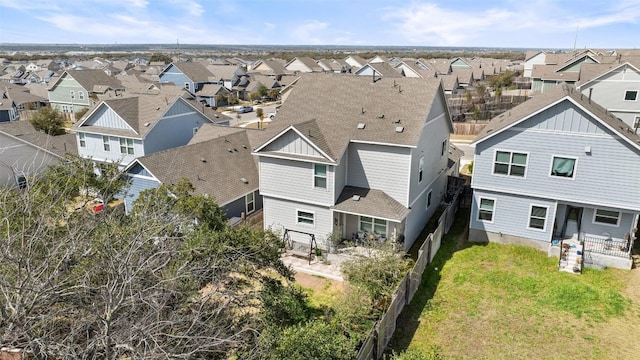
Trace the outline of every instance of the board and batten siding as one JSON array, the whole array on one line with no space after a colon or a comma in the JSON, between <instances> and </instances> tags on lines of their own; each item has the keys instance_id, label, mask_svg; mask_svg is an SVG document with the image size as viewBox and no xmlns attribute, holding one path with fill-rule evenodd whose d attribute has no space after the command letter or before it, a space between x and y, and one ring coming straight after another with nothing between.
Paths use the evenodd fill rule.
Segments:
<instances>
[{"instance_id":1,"label":"board and batten siding","mask_svg":"<svg viewBox=\"0 0 640 360\"><path fill-rule=\"evenodd\" d=\"M499 193L480 190L474 190L470 218L470 229L474 229L487 232L497 233L541 241L549 242L552 238L555 215L556 204L555 200L527 197L514 194ZM547 207L547 211L544 231L529 228L530 210L532 205L536 206ZM478 211L479 203L481 198L491 199L495 200L494 206L493 219L491 222L478 220Z\"/></svg>"},{"instance_id":2,"label":"board and batten siding","mask_svg":"<svg viewBox=\"0 0 640 360\"><path fill-rule=\"evenodd\" d=\"M172 64L160 74L159 79L160 83L172 83L181 88L185 88L185 83L188 83L189 89L192 91L196 91L194 82L190 79L188 77Z\"/></svg>"},{"instance_id":3,"label":"board and batten siding","mask_svg":"<svg viewBox=\"0 0 640 360\"><path fill-rule=\"evenodd\" d=\"M286 229L294 230L314 234L319 247L325 247L327 235L333 231L332 226L333 222L332 218L331 211L328 207L317 206L304 203L278 199L267 196L263 196L263 209L264 228L279 231ZM297 211L302 211L309 212L314 214L314 225L302 224L297 223ZM291 237L293 241L309 244L309 237L305 235L295 233L291 233Z\"/></svg>"},{"instance_id":4,"label":"board and batten siding","mask_svg":"<svg viewBox=\"0 0 640 360\"><path fill-rule=\"evenodd\" d=\"M327 189L314 188L314 163L283 159L272 158L261 156L259 162L260 186L260 192L266 196L273 196L292 200L293 201L306 201L330 206L334 205L334 166L327 165Z\"/></svg>"},{"instance_id":5,"label":"board and batten siding","mask_svg":"<svg viewBox=\"0 0 640 360\"><path fill-rule=\"evenodd\" d=\"M316 150L311 144L302 138L301 138L299 134L292 130L289 130L266 147L264 151L282 152L301 155L318 157L322 160L326 160L321 153Z\"/></svg>"},{"instance_id":6,"label":"board and batten siding","mask_svg":"<svg viewBox=\"0 0 640 360\"><path fill-rule=\"evenodd\" d=\"M194 129L200 129L203 124L211 122L206 117L179 102L170 108L166 115L157 122L145 137L144 145L146 154L150 154L156 152L169 149L187 144L194 137ZM173 107L180 107L179 112Z\"/></svg>"},{"instance_id":7,"label":"board and batten siding","mask_svg":"<svg viewBox=\"0 0 640 360\"><path fill-rule=\"evenodd\" d=\"M135 130L127 123L114 111L104 103L95 111L89 119L83 123L83 126L96 126L113 129Z\"/></svg>"},{"instance_id":8,"label":"board and batten siding","mask_svg":"<svg viewBox=\"0 0 640 360\"><path fill-rule=\"evenodd\" d=\"M346 185L379 190L383 191L404 206L408 208L408 195L409 179L406 178L411 172L411 149L399 147L370 144L356 143L350 143L348 151L348 176Z\"/></svg>"},{"instance_id":9,"label":"board and batten siding","mask_svg":"<svg viewBox=\"0 0 640 360\"><path fill-rule=\"evenodd\" d=\"M638 165L639 151L597 122L584 112L567 100L537 115L514 127L477 144L475 152L474 175L472 179L472 188L501 191L506 193L523 194L579 203L607 205L622 209L640 209L640 187L637 182L640 177L640 169ZM496 150L527 153L526 177L520 177L493 175L493 164ZM574 179L550 176L552 156L573 157L577 159Z\"/></svg>"}]
</instances>

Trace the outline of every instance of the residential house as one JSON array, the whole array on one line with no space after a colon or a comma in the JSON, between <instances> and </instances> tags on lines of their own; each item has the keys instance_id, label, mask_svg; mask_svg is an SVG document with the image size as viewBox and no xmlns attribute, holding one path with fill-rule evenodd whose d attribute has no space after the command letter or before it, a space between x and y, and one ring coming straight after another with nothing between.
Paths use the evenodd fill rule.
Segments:
<instances>
[{"instance_id":1,"label":"residential house","mask_svg":"<svg viewBox=\"0 0 640 360\"><path fill-rule=\"evenodd\" d=\"M69 134L51 136L37 130L27 121L16 121L0 124L0 176L0 186L16 186L23 187L27 185L27 177L39 175L50 166L58 163L65 154L77 155L75 135Z\"/></svg>"},{"instance_id":2,"label":"residential house","mask_svg":"<svg viewBox=\"0 0 640 360\"><path fill-rule=\"evenodd\" d=\"M606 108L611 113L624 121L627 125L631 126L637 134L640 128L640 61L630 62L608 64L584 64L581 69L581 79L577 85L577 89L585 96Z\"/></svg>"},{"instance_id":3,"label":"residential house","mask_svg":"<svg viewBox=\"0 0 640 360\"><path fill-rule=\"evenodd\" d=\"M324 72L345 73L351 72L351 66L343 60L339 59L322 59L317 61L317 64L322 68Z\"/></svg>"},{"instance_id":4,"label":"residential house","mask_svg":"<svg viewBox=\"0 0 640 360\"><path fill-rule=\"evenodd\" d=\"M458 76L455 74L450 74L448 75L438 75L438 79L442 81L445 94L450 95L454 95L458 93L458 89L460 88L458 80Z\"/></svg>"},{"instance_id":5,"label":"residential house","mask_svg":"<svg viewBox=\"0 0 640 360\"><path fill-rule=\"evenodd\" d=\"M527 78L531 77L534 65L546 65L546 53L543 51L527 51L525 55L525 60L524 64L523 77Z\"/></svg>"},{"instance_id":6,"label":"residential house","mask_svg":"<svg viewBox=\"0 0 640 360\"><path fill-rule=\"evenodd\" d=\"M188 179L194 187L194 194L212 197L226 213L228 218L234 223L262 209L262 199L258 190L259 183L257 166L254 158L251 154L251 133L259 130L214 126L204 126L202 130L218 135L205 140L136 158L125 170L131 184L125 197L125 209L128 214L131 210L134 202L142 191L158 187L162 184L176 184L182 179Z\"/></svg>"},{"instance_id":7,"label":"residential house","mask_svg":"<svg viewBox=\"0 0 640 360\"><path fill-rule=\"evenodd\" d=\"M198 62L179 62L169 64L165 69L160 72L159 77L159 83L172 83L194 94L201 90L204 85L214 83L211 78L214 75L208 70L206 66Z\"/></svg>"},{"instance_id":8,"label":"residential house","mask_svg":"<svg viewBox=\"0 0 640 360\"><path fill-rule=\"evenodd\" d=\"M19 114L17 106L13 99L9 98L6 92L3 92L0 96L0 122L10 122L19 120Z\"/></svg>"},{"instance_id":9,"label":"residential house","mask_svg":"<svg viewBox=\"0 0 640 360\"><path fill-rule=\"evenodd\" d=\"M268 76L275 77L276 80L279 80L283 75L292 73L286 69L283 64L278 61L273 59L267 60L258 60L253 66L250 73L259 73Z\"/></svg>"},{"instance_id":10,"label":"residential house","mask_svg":"<svg viewBox=\"0 0 640 360\"><path fill-rule=\"evenodd\" d=\"M583 262L625 268L631 268L630 249L640 212L639 167L635 165L640 157L640 137L619 119L569 85L561 84L494 118L473 142L475 153L472 183L473 199L470 222L469 239L475 242L487 241L525 245L548 251L553 243L565 239L579 240L584 244Z\"/></svg>"},{"instance_id":11,"label":"residential house","mask_svg":"<svg viewBox=\"0 0 640 360\"><path fill-rule=\"evenodd\" d=\"M344 60L353 70L354 72L362 67L367 64L367 61L361 57L357 55L348 55Z\"/></svg>"},{"instance_id":12,"label":"residential house","mask_svg":"<svg viewBox=\"0 0 640 360\"><path fill-rule=\"evenodd\" d=\"M421 78L431 78L435 77L436 73L434 69L429 68L426 64L417 60L406 60L401 62L394 66L395 69L400 72L401 75L406 77Z\"/></svg>"},{"instance_id":13,"label":"residential house","mask_svg":"<svg viewBox=\"0 0 640 360\"><path fill-rule=\"evenodd\" d=\"M441 83L438 79L384 78L373 81L368 77L333 74L307 74L299 79L278 112L278 121L271 124L267 130L270 137L252 152L259 158L260 192L263 197L265 227L289 231L294 241L308 244L311 233L321 246L331 233L346 239L374 238L402 243L405 250L409 249L446 194L449 135L454 131Z\"/></svg>"},{"instance_id":14,"label":"residential house","mask_svg":"<svg viewBox=\"0 0 640 360\"><path fill-rule=\"evenodd\" d=\"M355 75L360 76L367 76L373 78L387 77L392 78L402 78L403 76L400 72L388 63L384 62L379 62L377 63L368 63L366 64L355 72Z\"/></svg>"},{"instance_id":15,"label":"residential house","mask_svg":"<svg viewBox=\"0 0 640 360\"><path fill-rule=\"evenodd\" d=\"M82 109L87 109L99 101L97 96L114 97L121 95L125 89L118 80L113 77L107 75L101 70L67 70L59 77L54 81L48 89L48 97L50 105L54 108L64 112L74 113Z\"/></svg>"},{"instance_id":16,"label":"residential house","mask_svg":"<svg viewBox=\"0 0 640 360\"><path fill-rule=\"evenodd\" d=\"M296 57L291 60L284 66L286 70L292 73L298 73L302 72L306 73L311 72L324 72L324 70L315 60L310 57Z\"/></svg>"},{"instance_id":17,"label":"residential house","mask_svg":"<svg viewBox=\"0 0 640 360\"><path fill-rule=\"evenodd\" d=\"M84 116L82 120L73 125L73 129L76 134L78 143L78 151L80 156L100 162L118 162L124 167L130 163L136 158L156 152L187 144L204 123L228 123L228 117L220 118L203 113L202 107L192 95L186 93L172 99L161 94L153 95L139 95L108 100L104 100Z\"/></svg>"}]
</instances>

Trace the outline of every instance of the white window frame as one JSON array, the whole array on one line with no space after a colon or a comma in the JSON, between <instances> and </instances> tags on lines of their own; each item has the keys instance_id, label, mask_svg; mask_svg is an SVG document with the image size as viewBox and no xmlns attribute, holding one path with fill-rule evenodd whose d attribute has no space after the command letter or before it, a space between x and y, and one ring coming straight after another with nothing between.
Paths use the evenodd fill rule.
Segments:
<instances>
[{"instance_id":1,"label":"white window frame","mask_svg":"<svg viewBox=\"0 0 640 360\"><path fill-rule=\"evenodd\" d=\"M638 129L640 129L640 116L635 116L633 125L633 129L637 132Z\"/></svg>"},{"instance_id":2,"label":"white window frame","mask_svg":"<svg viewBox=\"0 0 640 360\"><path fill-rule=\"evenodd\" d=\"M296 224L299 225L303 226L314 227L315 229L315 212L313 211L296 209ZM310 218L300 214L302 213L311 214L311 218ZM301 217L303 219L309 220L312 222L302 222L300 221Z\"/></svg>"},{"instance_id":3,"label":"white window frame","mask_svg":"<svg viewBox=\"0 0 640 360\"><path fill-rule=\"evenodd\" d=\"M79 146L83 148L86 148L86 137L85 133L81 132L78 133L79 142Z\"/></svg>"},{"instance_id":4,"label":"white window frame","mask_svg":"<svg viewBox=\"0 0 640 360\"><path fill-rule=\"evenodd\" d=\"M424 171L424 156L421 156L419 159L418 172L418 179L419 183L421 183L423 179Z\"/></svg>"},{"instance_id":5,"label":"white window frame","mask_svg":"<svg viewBox=\"0 0 640 360\"><path fill-rule=\"evenodd\" d=\"M575 180L577 171L578 163L578 157L559 155L552 154L548 173L548 176L552 178L557 179ZM570 159L574 160L573 176L571 177L567 177L555 175L552 174L554 159L557 158Z\"/></svg>"},{"instance_id":6,"label":"white window frame","mask_svg":"<svg viewBox=\"0 0 640 360\"><path fill-rule=\"evenodd\" d=\"M625 90L624 97L623 96L623 101L636 101L638 100L638 96L640 91L638 90ZM628 93L635 93L635 98L632 100L630 100L626 99Z\"/></svg>"},{"instance_id":7,"label":"white window frame","mask_svg":"<svg viewBox=\"0 0 640 360\"><path fill-rule=\"evenodd\" d=\"M324 164L320 164L314 163L312 167L313 175L313 181L312 185L314 189L320 189L327 190L329 185L328 178L328 174L329 170L328 165ZM318 167L319 166L324 166L325 171L325 175L324 176L316 174L316 167ZM324 187L316 185L316 179L324 179L325 181L325 185Z\"/></svg>"},{"instance_id":8,"label":"white window frame","mask_svg":"<svg viewBox=\"0 0 640 360\"><path fill-rule=\"evenodd\" d=\"M448 154L448 139L445 138L442 143L441 152L441 157L443 157Z\"/></svg>"},{"instance_id":9,"label":"white window frame","mask_svg":"<svg viewBox=\"0 0 640 360\"><path fill-rule=\"evenodd\" d=\"M184 84L184 88L189 91L191 91L190 87L190 83L189 82L185 82Z\"/></svg>"},{"instance_id":10,"label":"white window frame","mask_svg":"<svg viewBox=\"0 0 640 360\"><path fill-rule=\"evenodd\" d=\"M127 138L120 138L119 142L120 146L120 153L126 155L135 155L134 143L133 139ZM123 153L123 148L126 149ZM131 150L131 152L128 151Z\"/></svg>"},{"instance_id":11,"label":"white window frame","mask_svg":"<svg viewBox=\"0 0 640 360\"><path fill-rule=\"evenodd\" d=\"M388 224L388 220L383 219L370 216L358 216L358 232L366 232L362 228L363 223L369 224L371 228L369 234L373 234L375 236L383 236L386 238L389 227ZM378 222L378 226L383 226L379 223L384 221L384 233L376 233L375 228L376 230L376 222ZM363 218L371 219L371 221L363 221Z\"/></svg>"},{"instance_id":12,"label":"white window frame","mask_svg":"<svg viewBox=\"0 0 640 360\"><path fill-rule=\"evenodd\" d=\"M549 206L545 205L534 204L530 204L529 211L529 213L527 225L527 229L535 231L545 232L547 228L547 221L549 213ZM544 219L543 228L541 229L533 227L531 227L531 220L533 216L532 212L533 208L533 207L544 208L545 208L545 215ZM539 219L541 218L537 217L535 218Z\"/></svg>"},{"instance_id":13,"label":"white window frame","mask_svg":"<svg viewBox=\"0 0 640 360\"><path fill-rule=\"evenodd\" d=\"M623 214L619 211L603 209L594 208L593 214L592 223L597 225L601 225L613 227L619 227L622 215ZM618 215L616 220L616 224L612 224L603 222L596 221L596 217L614 218L606 215L599 215L596 213L600 210L609 211L613 212L617 212Z\"/></svg>"},{"instance_id":14,"label":"white window frame","mask_svg":"<svg viewBox=\"0 0 640 360\"><path fill-rule=\"evenodd\" d=\"M476 219L481 222L486 223L494 223L497 204L497 202L496 198L486 197L479 197L478 200L477 214ZM480 215L481 207L482 200L492 200L493 202L493 207L491 211L491 220L480 219Z\"/></svg>"},{"instance_id":15,"label":"white window frame","mask_svg":"<svg viewBox=\"0 0 640 360\"><path fill-rule=\"evenodd\" d=\"M254 212L256 210L255 205L255 194L256 193L252 192L245 195L245 206L246 214L250 214ZM250 210L250 203L252 208Z\"/></svg>"},{"instance_id":16,"label":"white window frame","mask_svg":"<svg viewBox=\"0 0 640 360\"><path fill-rule=\"evenodd\" d=\"M526 179L528 167L528 163L530 156L529 152L516 151L508 150L495 149L494 152L492 162L492 175L495 176L509 177L512 178ZM510 159L508 165L508 173L506 174L495 173L497 160L496 159L498 152L509 153L510 155ZM511 173L511 168L514 164L513 163L513 154L521 154L526 156L526 161L524 165L524 172L523 176L513 175ZM516 164L516 166L521 166L523 165Z\"/></svg>"},{"instance_id":17,"label":"white window frame","mask_svg":"<svg viewBox=\"0 0 640 360\"><path fill-rule=\"evenodd\" d=\"M83 100L85 99L84 96L84 92L82 91L78 91L78 98L79 100Z\"/></svg>"},{"instance_id":18,"label":"white window frame","mask_svg":"<svg viewBox=\"0 0 640 360\"><path fill-rule=\"evenodd\" d=\"M432 190L429 190L426 197L426 209L429 209L431 207L432 199Z\"/></svg>"},{"instance_id":19,"label":"white window frame","mask_svg":"<svg viewBox=\"0 0 640 360\"><path fill-rule=\"evenodd\" d=\"M110 137L106 135L104 135L102 136L103 144L103 150L107 152L110 152Z\"/></svg>"}]
</instances>

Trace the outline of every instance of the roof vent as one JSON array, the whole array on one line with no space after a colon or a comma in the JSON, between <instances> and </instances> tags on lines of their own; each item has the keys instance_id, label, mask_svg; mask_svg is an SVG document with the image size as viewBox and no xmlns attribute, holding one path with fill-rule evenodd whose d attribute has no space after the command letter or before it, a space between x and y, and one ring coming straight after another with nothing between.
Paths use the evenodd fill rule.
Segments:
<instances>
[{"instance_id":1,"label":"roof vent","mask_svg":"<svg viewBox=\"0 0 640 360\"><path fill-rule=\"evenodd\" d=\"M242 183L243 182L244 184L248 184L248 180L247 179L243 177L243 178L240 179Z\"/></svg>"},{"instance_id":2,"label":"roof vent","mask_svg":"<svg viewBox=\"0 0 640 360\"><path fill-rule=\"evenodd\" d=\"M150 122L145 122L144 125L146 127L150 126Z\"/></svg>"},{"instance_id":3,"label":"roof vent","mask_svg":"<svg viewBox=\"0 0 640 360\"><path fill-rule=\"evenodd\" d=\"M206 163L206 159L202 158L200 158L200 161L204 163Z\"/></svg>"},{"instance_id":4,"label":"roof vent","mask_svg":"<svg viewBox=\"0 0 640 360\"><path fill-rule=\"evenodd\" d=\"M245 149L247 149L247 146L243 144L242 147Z\"/></svg>"},{"instance_id":5,"label":"roof vent","mask_svg":"<svg viewBox=\"0 0 640 360\"><path fill-rule=\"evenodd\" d=\"M156 110L160 110L160 109L159 105L157 108L156 106Z\"/></svg>"},{"instance_id":6,"label":"roof vent","mask_svg":"<svg viewBox=\"0 0 640 360\"><path fill-rule=\"evenodd\" d=\"M404 127L402 126L398 126L395 128L395 132L400 133L402 133L404 131Z\"/></svg>"},{"instance_id":7,"label":"roof vent","mask_svg":"<svg viewBox=\"0 0 640 360\"><path fill-rule=\"evenodd\" d=\"M366 124L364 123L358 123L357 128L360 129L364 129L366 126Z\"/></svg>"},{"instance_id":8,"label":"roof vent","mask_svg":"<svg viewBox=\"0 0 640 360\"><path fill-rule=\"evenodd\" d=\"M230 148L229 148L226 150L230 153L233 153L233 150Z\"/></svg>"},{"instance_id":9,"label":"roof vent","mask_svg":"<svg viewBox=\"0 0 640 360\"><path fill-rule=\"evenodd\" d=\"M361 195L356 195L358 194L352 196L352 198L353 201L359 201L361 197L359 196Z\"/></svg>"},{"instance_id":10,"label":"roof vent","mask_svg":"<svg viewBox=\"0 0 640 360\"><path fill-rule=\"evenodd\" d=\"M379 119L384 119L384 116L386 115L382 114L377 117Z\"/></svg>"}]
</instances>

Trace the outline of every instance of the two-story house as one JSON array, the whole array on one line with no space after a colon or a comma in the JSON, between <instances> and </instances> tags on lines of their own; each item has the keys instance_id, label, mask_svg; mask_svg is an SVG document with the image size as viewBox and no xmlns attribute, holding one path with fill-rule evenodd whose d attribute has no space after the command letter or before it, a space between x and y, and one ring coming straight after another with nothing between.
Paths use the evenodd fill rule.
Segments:
<instances>
[{"instance_id":1,"label":"two-story house","mask_svg":"<svg viewBox=\"0 0 640 360\"><path fill-rule=\"evenodd\" d=\"M67 112L74 113L82 109L89 108L98 101L97 95L112 94L114 97L121 94L125 90L118 80L113 77L107 75L101 70L67 70L51 84L48 90L48 98L51 106L63 112Z\"/></svg>"},{"instance_id":2,"label":"two-story house","mask_svg":"<svg viewBox=\"0 0 640 360\"><path fill-rule=\"evenodd\" d=\"M213 79L214 74L210 72L204 64L197 62L177 62L170 64L160 72L159 77L160 83L172 83L194 94L201 90L204 85L215 83L217 79Z\"/></svg>"},{"instance_id":3,"label":"two-story house","mask_svg":"<svg viewBox=\"0 0 640 360\"><path fill-rule=\"evenodd\" d=\"M628 125L638 132L640 128L640 61L636 60L630 60L622 63L608 64L585 64L582 66L580 82L576 86L581 93L604 107L610 112L622 120Z\"/></svg>"},{"instance_id":4,"label":"two-story house","mask_svg":"<svg viewBox=\"0 0 640 360\"><path fill-rule=\"evenodd\" d=\"M251 144L261 131L224 126L208 125L202 128L201 132L187 145L147 155L134 160L125 170L130 183L125 199L125 208L128 214L131 210L134 202L142 191L158 187L162 184L175 184L184 178L190 181L194 189L194 194L211 196L225 212L228 218L234 223L262 209L262 199L258 190L258 171L255 159L251 154Z\"/></svg>"},{"instance_id":5,"label":"two-story house","mask_svg":"<svg viewBox=\"0 0 640 360\"><path fill-rule=\"evenodd\" d=\"M364 236L404 243L404 250L409 249L445 195L449 135L453 129L441 82L437 79L391 78L372 79L367 77L332 74L307 74L299 79L278 113L278 121L271 124L268 130L273 136L253 150L258 159L260 178L260 192L263 197L265 227L292 231L293 241L306 242L312 233L321 245L333 233L347 240Z\"/></svg>"},{"instance_id":6,"label":"two-story house","mask_svg":"<svg viewBox=\"0 0 640 360\"><path fill-rule=\"evenodd\" d=\"M208 108L206 113L201 105L189 93L172 98L160 94L152 95L139 95L102 101L72 127L77 136L79 156L101 162L119 162L123 167L132 162L135 158L156 152L187 144L203 124L208 123L228 124L229 118Z\"/></svg>"},{"instance_id":7,"label":"two-story house","mask_svg":"<svg viewBox=\"0 0 640 360\"><path fill-rule=\"evenodd\" d=\"M622 121L569 85L561 84L494 118L473 142L475 153L472 184L473 196L469 235L470 241L488 241L526 245L547 251L552 243L565 239L575 239L585 244L584 261L624 268L631 268L630 249L640 212L640 188L638 184L640 169L637 165L640 154L640 137ZM598 244L602 245L604 251L597 251ZM614 250L620 252L610 257Z\"/></svg>"}]
</instances>

